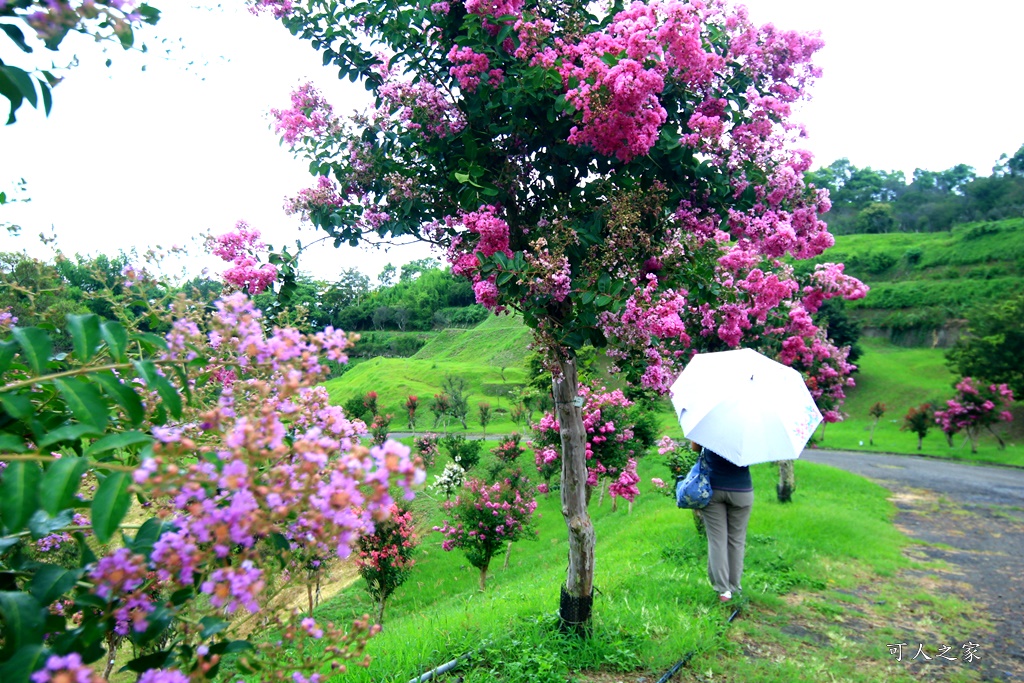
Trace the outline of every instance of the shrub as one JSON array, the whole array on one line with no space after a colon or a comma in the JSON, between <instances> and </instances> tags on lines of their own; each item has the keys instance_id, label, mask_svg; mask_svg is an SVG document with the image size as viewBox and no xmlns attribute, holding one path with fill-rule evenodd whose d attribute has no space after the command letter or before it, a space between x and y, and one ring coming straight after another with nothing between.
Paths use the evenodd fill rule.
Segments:
<instances>
[{"instance_id":1,"label":"shrub","mask_svg":"<svg viewBox=\"0 0 1024 683\"><path fill-rule=\"evenodd\" d=\"M361 425L348 421L318 384L327 371L318 358L341 359L350 341L338 330L308 336L289 329L263 330L261 314L244 294L222 297L207 313L203 306L173 306L154 298L149 316L167 320L169 332L162 337L89 314L68 317L72 353L52 357L50 333L41 327L0 328L0 377L5 415L0 427L0 487L5 535L0 543L0 566L6 576L17 565L18 581L7 586L0 604L6 646L15 654L4 662L4 680L20 683L29 679L91 679L93 663L114 660L114 646L125 636L139 649L127 668L153 680L185 680L187 671L266 677L269 671L302 680L336 658L357 655L375 629L361 621L346 630L280 609L270 601L285 584L310 581L308 569L348 554L363 532L387 516L392 502L388 488L397 482L407 491L421 477L404 446L392 440L370 451L358 445ZM258 614L268 628L295 634L289 642L252 643L227 637L230 620L240 610ZM146 502L137 524L123 525L135 499ZM323 653L302 644L310 639L332 643ZM32 543L40 561L24 561ZM244 658L220 659L221 654L244 651ZM193 311L194 318L172 316L175 311ZM366 501L360 510L350 506L356 497Z\"/></svg>"},{"instance_id":2,"label":"shrub","mask_svg":"<svg viewBox=\"0 0 1024 683\"><path fill-rule=\"evenodd\" d=\"M923 440L930 428L934 423L934 412L931 404L926 403L916 407L911 407L904 417L901 427L901 431L908 431L912 432L918 436L918 444L917 449L921 451Z\"/></svg>"},{"instance_id":3,"label":"shrub","mask_svg":"<svg viewBox=\"0 0 1024 683\"><path fill-rule=\"evenodd\" d=\"M377 624L383 624L385 606L388 599L407 579L415 562L412 557L418 541L415 531L411 512L396 505L391 505L389 518L376 524L374 533L362 537L358 544L359 551L355 558L360 575L365 581L367 590L378 605Z\"/></svg>"},{"instance_id":4,"label":"shrub","mask_svg":"<svg viewBox=\"0 0 1024 683\"><path fill-rule=\"evenodd\" d=\"M414 449L421 458L426 468L432 467L436 459L436 456L439 450L439 438L436 434L428 433L418 437L414 437L413 442Z\"/></svg>"},{"instance_id":5,"label":"shrub","mask_svg":"<svg viewBox=\"0 0 1024 683\"><path fill-rule=\"evenodd\" d=\"M464 469L468 471L478 464L481 456L481 441L477 440L470 440L461 434L452 434L444 437L440 440L440 444L447 452L452 461L457 463Z\"/></svg>"},{"instance_id":6,"label":"shrub","mask_svg":"<svg viewBox=\"0 0 1024 683\"><path fill-rule=\"evenodd\" d=\"M447 515L442 525L433 528L445 537L441 547L446 551L461 549L472 566L480 570L479 586L481 591L485 590L487 573L493 555L507 543L516 541L533 532L532 517L537 505L530 491L515 486L508 480L489 485L480 479L470 479L455 501L447 502L442 506ZM520 483L525 482L525 478L518 478Z\"/></svg>"}]
</instances>

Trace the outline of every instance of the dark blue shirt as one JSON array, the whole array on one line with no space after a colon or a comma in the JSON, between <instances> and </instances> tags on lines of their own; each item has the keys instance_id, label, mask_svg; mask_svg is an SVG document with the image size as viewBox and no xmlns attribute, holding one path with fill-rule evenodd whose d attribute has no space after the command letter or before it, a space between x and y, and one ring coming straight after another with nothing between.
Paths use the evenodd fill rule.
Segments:
<instances>
[{"instance_id":1,"label":"dark blue shirt","mask_svg":"<svg viewBox=\"0 0 1024 683\"><path fill-rule=\"evenodd\" d=\"M710 470L710 483L712 491L718 490L739 491L753 491L752 481L748 466L738 466L709 449L704 448L703 453Z\"/></svg>"}]
</instances>

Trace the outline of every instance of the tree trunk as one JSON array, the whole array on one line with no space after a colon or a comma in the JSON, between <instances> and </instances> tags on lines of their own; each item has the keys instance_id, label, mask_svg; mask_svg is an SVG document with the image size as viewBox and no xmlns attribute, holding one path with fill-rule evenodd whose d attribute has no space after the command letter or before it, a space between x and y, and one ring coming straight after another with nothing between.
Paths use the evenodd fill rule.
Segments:
<instances>
[{"instance_id":1,"label":"tree trunk","mask_svg":"<svg viewBox=\"0 0 1024 683\"><path fill-rule=\"evenodd\" d=\"M379 603L379 607L377 621L377 625L383 626L383 618L385 610L386 602L386 598L382 598Z\"/></svg>"},{"instance_id":2,"label":"tree trunk","mask_svg":"<svg viewBox=\"0 0 1024 683\"><path fill-rule=\"evenodd\" d=\"M480 568L479 583L479 590L483 593L486 589L486 580L488 569L488 564L486 564Z\"/></svg>"},{"instance_id":3,"label":"tree trunk","mask_svg":"<svg viewBox=\"0 0 1024 683\"><path fill-rule=\"evenodd\" d=\"M513 542L509 540L508 544L505 558L503 566L503 571L508 569L512 547Z\"/></svg>"},{"instance_id":4,"label":"tree trunk","mask_svg":"<svg viewBox=\"0 0 1024 683\"><path fill-rule=\"evenodd\" d=\"M108 651L107 661L104 673L104 680L109 680L116 662L117 648L117 637L112 633L107 637Z\"/></svg>"},{"instance_id":5,"label":"tree trunk","mask_svg":"<svg viewBox=\"0 0 1024 683\"><path fill-rule=\"evenodd\" d=\"M987 428L997 440L999 445L999 449L1001 450L1005 449L1005 444L1003 440L997 432L993 429L992 425L987 425Z\"/></svg>"},{"instance_id":6,"label":"tree trunk","mask_svg":"<svg viewBox=\"0 0 1024 683\"><path fill-rule=\"evenodd\" d=\"M777 495L778 501L783 503L791 501L792 495L796 488L794 466L793 460L784 460L779 462L779 482L777 486Z\"/></svg>"},{"instance_id":7,"label":"tree trunk","mask_svg":"<svg viewBox=\"0 0 1024 683\"><path fill-rule=\"evenodd\" d=\"M923 436L919 435L917 450L922 450L923 440Z\"/></svg>"},{"instance_id":8,"label":"tree trunk","mask_svg":"<svg viewBox=\"0 0 1024 683\"><path fill-rule=\"evenodd\" d=\"M562 378L553 378L553 390L562 446L562 461L561 492L562 512L568 531L568 566L566 583L562 586L559 615L561 630L583 637L590 636L594 564L595 533L587 508L586 492L587 468L585 452L585 429L582 417L582 403L579 399L577 367L574 355L568 359L558 359Z\"/></svg>"}]
</instances>

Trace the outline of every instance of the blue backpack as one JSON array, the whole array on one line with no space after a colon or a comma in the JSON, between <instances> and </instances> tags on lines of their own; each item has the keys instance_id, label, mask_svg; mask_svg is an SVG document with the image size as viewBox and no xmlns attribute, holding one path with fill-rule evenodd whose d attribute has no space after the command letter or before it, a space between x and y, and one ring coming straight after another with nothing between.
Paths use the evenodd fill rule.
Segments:
<instances>
[{"instance_id":1,"label":"blue backpack","mask_svg":"<svg viewBox=\"0 0 1024 683\"><path fill-rule=\"evenodd\" d=\"M710 500L712 493L710 482L710 469L707 463L702 449L697 461L687 475L678 477L676 487L676 500L678 508L691 509L700 509L706 507Z\"/></svg>"}]
</instances>

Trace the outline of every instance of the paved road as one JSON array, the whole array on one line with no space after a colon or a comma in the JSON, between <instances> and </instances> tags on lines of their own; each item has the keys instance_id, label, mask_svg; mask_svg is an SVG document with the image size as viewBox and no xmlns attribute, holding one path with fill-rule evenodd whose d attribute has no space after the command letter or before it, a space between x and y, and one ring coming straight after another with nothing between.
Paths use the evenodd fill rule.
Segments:
<instances>
[{"instance_id":1,"label":"paved road","mask_svg":"<svg viewBox=\"0 0 1024 683\"><path fill-rule=\"evenodd\" d=\"M1024 681L1024 468L971 465L922 457L808 450L800 457L805 460L830 465L868 477L891 490L898 510L896 525L909 536L932 544L917 548L928 559L945 561L952 568L950 589L964 599L984 606L994 631L979 638L986 650L979 671L984 681ZM921 490L940 494L930 500L922 500Z\"/></svg>"},{"instance_id":2,"label":"paved road","mask_svg":"<svg viewBox=\"0 0 1024 683\"><path fill-rule=\"evenodd\" d=\"M874 479L898 482L902 485L936 491L960 503L1009 506L1024 506L1024 468L973 465L917 456L875 454L808 449L800 457L805 460L830 465Z\"/></svg>"}]
</instances>

